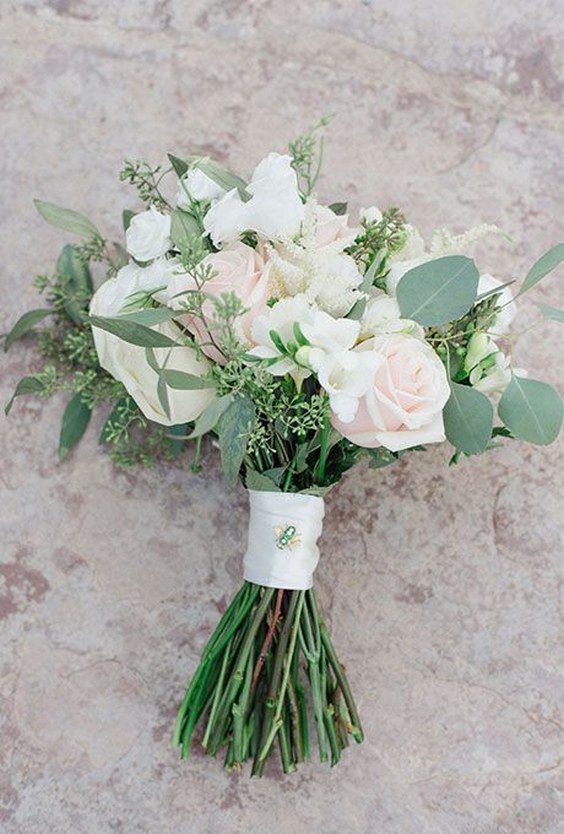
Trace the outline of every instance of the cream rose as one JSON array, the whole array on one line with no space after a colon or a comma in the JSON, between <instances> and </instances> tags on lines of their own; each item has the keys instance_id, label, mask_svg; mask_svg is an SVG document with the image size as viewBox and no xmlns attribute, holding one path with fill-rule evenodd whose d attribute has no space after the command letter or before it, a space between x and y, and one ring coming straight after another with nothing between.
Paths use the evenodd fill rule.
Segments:
<instances>
[{"instance_id":1,"label":"cream rose","mask_svg":"<svg viewBox=\"0 0 564 834\"><path fill-rule=\"evenodd\" d=\"M254 319L267 310L269 274L269 267L257 251L241 243L236 243L218 252L210 254L203 260L202 265L213 269L213 275L202 285L202 291L207 297L203 303L202 310L207 320L206 325L196 316L187 313L181 320L196 337L201 345L203 351L217 362L224 363L226 359L212 342L218 342L220 338L218 327L214 322L217 318L213 299L230 292L234 293L247 310L235 320L234 328L241 342L252 343L251 329ZM182 310L187 293L199 289L193 277L186 273L178 273L169 281L165 296L159 295L160 299L174 309Z\"/></svg>"},{"instance_id":2,"label":"cream rose","mask_svg":"<svg viewBox=\"0 0 564 834\"><path fill-rule=\"evenodd\" d=\"M151 206L149 210L136 215L132 219L126 233L126 249L138 261L146 262L164 255L171 248L171 219L169 215L164 215Z\"/></svg>"},{"instance_id":3,"label":"cream rose","mask_svg":"<svg viewBox=\"0 0 564 834\"><path fill-rule=\"evenodd\" d=\"M123 385L147 418L162 425L174 425L192 421L198 417L215 396L213 389L182 390L167 388L170 416L166 414L160 402L157 391L158 375L147 362L145 349L131 344L97 327L93 327L94 341L101 366ZM148 278L142 274L147 271L128 265L118 273L117 277L104 282L92 297L90 308L91 314L99 316L114 316L119 314L127 297L137 290ZM166 363L167 369L181 371L198 376L205 374L210 366L207 360L198 357L194 349L184 346L173 348L158 348L154 350L156 361L161 367ZM170 321L153 328L178 341L182 335L180 329Z\"/></svg>"},{"instance_id":4,"label":"cream rose","mask_svg":"<svg viewBox=\"0 0 564 834\"><path fill-rule=\"evenodd\" d=\"M445 440L442 411L450 395L450 388L444 366L432 348L426 343L414 337L395 334L390 336L382 336L367 340L357 347L354 351L371 351L378 360L371 384L366 394L361 398L355 418L350 422L343 422L333 413L332 425L352 442L358 445L371 448L382 446L394 452L421 444L440 442Z\"/></svg>"}]
</instances>

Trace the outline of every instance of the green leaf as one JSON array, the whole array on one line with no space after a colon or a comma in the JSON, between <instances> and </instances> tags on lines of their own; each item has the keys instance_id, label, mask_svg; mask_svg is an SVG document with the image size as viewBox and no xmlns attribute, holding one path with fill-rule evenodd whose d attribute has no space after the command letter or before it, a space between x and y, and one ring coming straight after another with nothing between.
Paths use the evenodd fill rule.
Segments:
<instances>
[{"instance_id":1,"label":"green leaf","mask_svg":"<svg viewBox=\"0 0 564 834\"><path fill-rule=\"evenodd\" d=\"M468 455L477 454L485 451L492 436L493 418L493 407L488 398L482 393L471 387L450 382L451 390L451 395L445 406L443 413L445 432L447 439L459 450Z\"/></svg>"},{"instance_id":2,"label":"green leaf","mask_svg":"<svg viewBox=\"0 0 564 834\"><path fill-rule=\"evenodd\" d=\"M161 347L178 347L179 343L164 334L145 326L127 320L125 316L121 317L104 317L91 315L87 319L93 327L97 327L114 335L133 345L156 348Z\"/></svg>"},{"instance_id":3,"label":"green leaf","mask_svg":"<svg viewBox=\"0 0 564 834\"><path fill-rule=\"evenodd\" d=\"M109 441L110 436L113 434L113 424L120 419L123 409L132 401L130 397L126 396L119 399L115 404L112 410L106 419L99 436L99 443L101 444Z\"/></svg>"},{"instance_id":4,"label":"green leaf","mask_svg":"<svg viewBox=\"0 0 564 834\"><path fill-rule=\"evenodd\" d=\"M44 385L42 381L35 376L28 376L23 378L19 381L11 398L5 407L5 415L9 414L16 397L24 395L41 393L44 389Z\"/></svg>"},{"instance_id":5,"label":"green leaf","mask_svg":"<svg viewBox=\"0 0 564 834\"><path fill-rule=\"evenodd\" d=\"M91 414L91 410L83 401L81 396L78 392L72 398L67 405L63 415L59 441L59 459L64 459L69 452L74 448L83 435L90 420Z\"/></svg>"},{"instance_id":6,"label":"green leaf","mask_svg":"<svg viewBox=\"0 0 564 834\"><path fill-rule=\"evenodd\" d=\"M346 214L348 206L347 202L336 202L327 206L338 216L342 216Z\"/></svg>"},{"instance_id":7,"label":"green leaf","mask_svg":"<svg viewBox=\"0 0 564 834\"><path fill-rule=\"evenodd\" d=\"M170 435L171 443L171 451L174 459L178 458L184 447L186 439L186 435L188 428L188 424L176 424L168 428L168 434Z\"/></svg>"},{"instance_id":8,"label":"green leaf","mask_svg":"<svg viewBox=\"0 0 564 834\"><path fill-rule=\"evenodd\" d=\"M171 418L170 406L166 382L161 375L159 376L157 384L157 392L160 404L166 416L170 420Z\"/></svg>"},{"instance_id":9,"label":"green leaf","mask_svg":"<svg viewBox=\"0 0 564 834\"><path fill-rule=\"evenodd\" d=\"M72 321L76 323L83 323L85 312L93 293L93 284L91 274L87 265L78 255L77 247L67 244L62 249L56 264L56 271L65 290L66 299L64 305L65 311Z\"/></svg>"},{"instance_id":10,"label":"green leaf","mask_svg":"<svg viewBox=\"0 0 564 834\"><path fill-rule=\"evenodd\" d=\"M247 489L259 491L277 492L281 492L280 487L265 474L256 471L248 467L246 468L245 482Z\"/></svg>"},{"instance_id":11,"label":"green leaf","mask_svg":"<svg viewBox=\"0 0 564 834\"><path fill-rule=\"evenodd\" d=\"M41 321L54 312L50 309L43 308L31 310L22 315L16 322L5 338L4 346L4 350L7 351L13 343L22 337L30 331Z\"/></svg>"},{"instance_id":12,"label":"green leaf","mask_svg":"<svg viewBox=\"0 0 564 834\"><path fill-rule=\"evenodd\" d=\"M125 233L128 229L132 220L136 213L133 211L128 209L124 209L122 213L122 222L124 231Z\"/></svg>"},{"instance_id":13,"label":"green leaf","mask_svg":"<svg viewBox=\"0 0 564 834\"><path fill-rule=\"evenodd\" d=\"M56 227L75 234L81 237L90 239L94 237L101 239L102 236L94 224L87 218L81 214L72 210L66 209L51 203L36 199L35 198L34 203L36 208L40 215L50 224Z\"/></svg>"},{"instance_id":14,"label":"green leaf","mask_svg":"<svg viewBox=\"0 0 564 834\"><path fill-rule=\"evenodd\" d=\"M550 319L555 321L564 322L564 310L547 305L542 303L538 303L537 306L545 318Z\"/></svg>"},{"instance_id":15,"label":"green leaf","mask_svg":"<svg viewBox=\"0 0 564 834\"><path fill-rule=\"evenodd\" d=\"M564 242L554 246L539 258L529 271L521 288L518 295L522 295L532 287L564 261Z\"/></svg>"},{"instance_id":16,"label":"green leaf","mask_svg":"<svg viewBox=\"0 0 564 834\"><path fill-rule=\"evenodd\" d=\"M187 172L188 168L197 168L226 191L237 189L242 200L247 202L251 196L246 190L246 182L241 178L208 157L190 156L186 160L182 160L169 154L169 158L178 176L181 177Z\"/></svg>"},{"instance_id":17,"label":"green leaf","mask_svg":"<svg viewBox=\"0 0 564 834\"><path fill-rule=\"evenodd\" d=\"M189 435L189 439L193 439L201 436L213 430L224 412L233 400L234 394L227 394L220 398L214 399L205 409L195 422L193 432Z\"/></svg>"},{"instance_id":18,"label":"green leaf","mask_svg":"<svg viewBox=\"0 0 564 834\"><path fill-rule=\"evenodd\" d=\"M171 320L180 313L179 312L163 307L139 310L130 313L120 314L119 319L150 327Z\"/></svg>"},{"instance_id":19,"label":"green leaf","mask_svg":"<svg viewBox=\"0 0 564 834\"><path fill-rule=\"evenodd\" d=\"M255 424L256 418L255 406L247 395L237 395L228 406L221 416L217 425L217 430L222 466L228 484L235 485L244 457L248 441Z\"/></svg>"},{"instance_id":20,"label":"green leaf","mask_svg":"<svg viewBox=\"0 0 564 834\"><path fill-rule=\"evenodd\" d=\"M424 326L436 326L458 319L470 309L476 300L479 274L473 260L463 256L448 256L422 264L408 271L399 281L396 293L402 317L412 319Z\"/></svg>"},{"instance_id":21,"label":"green leaf","mask_svg":"<svg viewBox=\"0 0 564 834\"><path fill-rule=\"evenodd\" d=\"M213 381L203 379L196 375L173 369L164 369L160 371L161 377L165 379L166 385L177 390L191 390L215 388L216 386Z\"/></svg>"},{"instance_id":22,"label":"green leaf","mask_svg":"<svg viewBox=\"0 0 564 834\"><path fill-rule=\"evenodd\" d=\"M369 458L369 468L382 468L397 462L403 454L403 451L399 452L393 452L383 447L378 447L374 448L367 448L363 451Z\"/></svg>"},{"instance_id":23,"label":"green leaf","mask_svg":"<svg viewBox=\"0 0 564 834\"><path fill-rule=\"evenodd\" d=\"M193 240L202 238L203 232L203 228L196 218L190 213L181 209L174 209L171 214L171 238L176 248L181 252L188 250L193 246Z\"/></svg>"},{"instance_id":24,"label":"green leaf","mask_svg":"<svg viewBox=\"0 0 564 834\"><path fill-rule=\"evenodd\" d=\"M498 408L499 416L506 427L517 437L537 445L547 445L553 442L557 437L561 428L563 413L563 404L559 393L551 386L543 382L514 375L501 398Z\"/></svg>"},{"instance_id":25,"label":"green leaf","mask_svg":"<svg viewBox=\"0 0 564 834\"><path fill-rule=\"evenodd\" d=\"M182 159L174 155L169 153L168 157L175 172L180 179L188 170L188 163Z\"/></svg>"}]
</instances>

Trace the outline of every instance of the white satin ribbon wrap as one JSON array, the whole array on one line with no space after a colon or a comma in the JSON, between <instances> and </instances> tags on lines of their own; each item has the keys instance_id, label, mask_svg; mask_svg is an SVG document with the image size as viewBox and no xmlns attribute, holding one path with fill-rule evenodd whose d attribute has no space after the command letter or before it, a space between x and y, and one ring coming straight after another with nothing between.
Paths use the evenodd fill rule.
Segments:
<instances>
[{"instance_id":1,"label":"white satin ribbon wrap","mask_svg":"<svg viewBox=\"0 0 564 834\"><path fill-rule=\"evenodd\" d=\"M244 579L257 584L281 589L306 590L312 587L313 575L319 559L317 540L321 534L324 514L324 502L321 497L310 495L249 490L250 504L249 535L248 547L244 559Z\"/></svg>"}]
</instances>

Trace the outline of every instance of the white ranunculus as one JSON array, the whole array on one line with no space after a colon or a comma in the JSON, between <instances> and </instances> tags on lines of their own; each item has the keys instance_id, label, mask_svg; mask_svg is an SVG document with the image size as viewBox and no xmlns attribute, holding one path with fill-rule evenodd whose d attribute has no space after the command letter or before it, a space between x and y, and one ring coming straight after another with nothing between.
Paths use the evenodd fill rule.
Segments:
<instances>
[{"instance_id":1,"label":"white ranunculus","mask_svg":"<svg viewBox=\"0 0 564 834\"><path fill-rule=\"evenodd\" d=\"M254 231L266 238L274 241L293 236L299 231L304 215L304 206L299 195L296 174L291 165L291 156L271 153L259 163L254 172L251 181L247 187L247 192L252 195L250 200L243 202L235 189L229 192L210 208L204 219L204 228L211 237L215 246L235 240L246 230Z\"/></svg>"},{"instance_id":2,"label":"white ranunculus","mask_svg":"<svg viewBox=\"0 0 564 834\"><path fill-rule=\"evenodd\" d=\"M368 301L361 319L361 334L363 338L394 333L402 333L424 339L424 330L419 324L412 320L402 318L397 300L382 291L375 290L373 296Z\"/></svg>"},{"instance_id":3,"label":"white ranunculus","mask_svg":"<svg viewBox=\"0 0 564 834\"><path fill-rule=\"evenodd\" d=\"M165 255L171 246L171 217L161 213L152 206L148 210L134 216L131 221L126 233L126 249L137 261L146 262Z\"/></svg>"},{"instance_id":4,"label":"white ranunculus","mask_svg":"<svg viewBox=\"0 0 564 834\"><path fill-rule=\"evenodd\" d=\"M123 385L147 418L162 425L174 425L192 421L198 417L215 396L213 389L179 390L167 388L170 412L170 417L165 412L157 394L158 375L147 362L145 349L131 344L104 330L93 326L93 337L101 366ZM143 287L144 283L153 281L146 274L152 267L145 270L130 264L120 270L117 276L104 282L92 297L90 308L91 315L100 316L114 316L119 314L129 296ZM210 364L207 360L198 357L194 349L184 346L173 348L155 348L154 352L157 363L171 370L177 370L201 377L209 370ZM166 322L153 328L175 340L180 340L182 333L173 322Z\"/></svg>"},{"instance_id":5,"label":"white ranunculus","mask_svg":"<svg viewBox=\"0 0 564 834\"><path fill-rule=\"evenodd\" d=\"M191 200L212 202L218 200L225 195L226 190L198 168L193 168L186 173L179 181L176 204L180 208L185 209L189 209L191 205Z\"/></svg>"},{"instance_id":6,"label":"white ranunculus","mask_svg":"<svg viewBox=\"0 0 564 834\"><path fill-rule=\"evenodd\" d=\"M502 308L492 320L489 324L488 330L493 334L499 336L505 335L509 332L511 324L517 313L517 306L514 300L514 296L509 287L504 287L499 296L498 303ZM488 273L480 275L478 286L478 295L497 289L502 286L501 282Z\"/></svg>"}]
</instances>

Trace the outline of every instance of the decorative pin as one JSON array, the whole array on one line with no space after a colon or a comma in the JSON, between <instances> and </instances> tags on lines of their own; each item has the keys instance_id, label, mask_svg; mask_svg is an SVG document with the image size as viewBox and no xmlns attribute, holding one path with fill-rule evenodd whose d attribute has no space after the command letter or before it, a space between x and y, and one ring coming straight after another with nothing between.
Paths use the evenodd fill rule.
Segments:
<instances>
[{"instance_id":1,"label":"decorative pin","mask_svg":"<svg viewBox=\"0 0 564 834\"><path fill-rule=\"evenodd\" d=\"M284 527L280 526L275 527L276 539L276 544L277 548L282 550L287 549L292 550L301 545L301 538L297 531L296 527L293 525L288 525Z\"/></svg>"}]
</instances>

